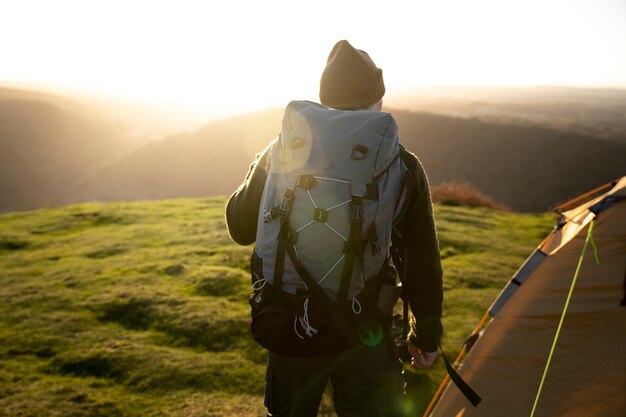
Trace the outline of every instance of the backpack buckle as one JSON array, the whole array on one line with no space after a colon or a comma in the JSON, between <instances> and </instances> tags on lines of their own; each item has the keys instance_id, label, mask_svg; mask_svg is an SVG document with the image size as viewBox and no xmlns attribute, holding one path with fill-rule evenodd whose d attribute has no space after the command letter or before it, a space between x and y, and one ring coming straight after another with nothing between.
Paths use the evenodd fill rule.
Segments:
<instances>
[{"instance_id":1,"label":"backpack buckle","mask_svg":"<svg viewBox=\"0 0 626 417\"><path fill-rule=\"evenodd\" d=\"M351 224L362 224L364 219L363 208L363 198L359 196L353 196L350 205L350 218Z\"/></svg>"},{"instance_id":2,"label":"backpack buckle","mask_svg":"<svg viewBox=\"0 0 626 417\"><path fill-rule=\"evenodd\" d=\"M313 187L316 181L313 175L301 175L303 176L299 176L296 185L297 187L308 190Z\"/></svg>"},{"instance_id":3,"label":"backpack buckle","mask_svg":"<svg viewBox=\"0 0 626 417\"><path fill-rule=\"evenodd\" d=\"M380 255L381 251L378 241L378 238L375 234L373 237L372 235L368 241L368 242L371 248L371 252L372 256L376 256Z\"/></svg>"},{"instance_id":4,"label":"backpack buckle","mask_svg":"<svg viewBox=\"0 0 626 417\"><path fill-rule=\"evenodd\" d=\"M317 208L314 211L314 220L320 222L324 223L327 221L328 217L328 210Z\"/></svg>"},{"instance_id":5,"label":"backpack buckle","mask_svg":"<svg viewBox=\"0 0 626 417\"><path fill-rule=\"evenodd\" d=\"M279 215L279 207L275 206L264 211L264 223L268 223L272 220Z\"/></svg>"},{"instance_id":6,"label":"backpack buckle","mask_svg":"<svg viewBox=\"0 0 626 417\"><path fill-rule=\"evenodd\" d=\"M289 200L293 200L295 196L294 191L295 190L291 189L287 188L284 194L284 199Z\"/></svg>"},{"instance_id":7,"label":"backpack buckle","mask_svg":"<svg viewBox=\"0 0 626 417\"><path fill-rule=\"evenodd\" d=\"M284 199L278 208L278 215L284 218L287 218L291 211L291 201L287 199Z\"/></svg>"},{"instance_id":8,"label":"backpack buckle","mask_svg":"<svg viewBox=\"0 0 626 417\"><path fill-rule=\"evenodd\" d=\"M367 183L365 186L366 190L364 195L363 198L368 200L377 201L379 200L379 194L378 185L375 181L371 183Z\"/></svg>"},{"instance_id":9,"label":"backpack buckle","mask_svg":"<svg viewBox=\"0 0 626 417\"><path fill-rule=\"evenodd\" d=\"M295 195L293 190L288 188L284 193L284 197L279 207L278 211L278 215L284 218L287 218L291 212L292 203Z\"/></svg>"}]
</instances>

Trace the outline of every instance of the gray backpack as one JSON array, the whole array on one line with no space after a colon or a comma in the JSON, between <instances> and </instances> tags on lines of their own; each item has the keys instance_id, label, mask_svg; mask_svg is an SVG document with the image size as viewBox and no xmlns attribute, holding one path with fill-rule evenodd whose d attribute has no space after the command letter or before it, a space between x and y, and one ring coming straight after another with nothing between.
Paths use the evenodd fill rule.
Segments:
<instances>
[{"instance_id":1,"label":"gray backpack","mask_svg":"<svg viewBox=\"0 0 626 417\"><path fill-rule=\"evenodd\" d=\"M262 277L256 276L255 291L268 283L292 295L307 294L333 302L350 302L354 314L359 315L363 307L360 296L369 280L377 276L389 253L394 222L407 196L404 180L408 171L399 157L398 127L391 114L367 110L345 111L333 109L309 101L293 101L287 107L283 118L281 135L268 148L268 175L260 205L255 252L262 260ZM308 297L304 296L303 313L293 328L300 338L303 332L311 337L317 332L306 317Z\"/></svg>"}]
</instances>

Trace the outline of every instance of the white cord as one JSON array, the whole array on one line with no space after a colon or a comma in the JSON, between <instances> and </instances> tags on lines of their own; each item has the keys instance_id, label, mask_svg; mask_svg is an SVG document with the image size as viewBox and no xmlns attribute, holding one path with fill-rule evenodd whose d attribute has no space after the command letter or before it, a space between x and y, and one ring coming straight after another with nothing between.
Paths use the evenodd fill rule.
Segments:
<instances>
[{"instance_id":1,"label":"white cord","mask_svg":"<svg viewBox=\"0 0 626 417\"><path fill-rule=\"evenodd\" d=\"M304 313L302 317L300 318L296 316L294 322L294 330L297 336L304 340L304 337L300 335L297 329L297 322L299 322L305 332L307 336L312 337L319 332L310 323L308 316L308 306L309 298L306 298L303 305Z\"/></svg>"},{"instance_id":2,"label":"white cord","mask_svg":"<svg viewBox=\"0 0 626 417\"><path fill-rule=\"evenodd\" d=\"M258 279L253 283L252 287L255 292L258 291L259 291L269 282L264 278L262 279ZM257 278L258 278L258 275L256 274L252 274Z\"/></svg>"},{"instance_id":3,"label":"white cord","mask_svg":"<svg viewBox=\"0 0 626 417\"><path fill-rule=\"evenodd\" d=\"M300 335L298 331L297 332L297 327L298 317L296 316L294 316L294 331L297 336L301 339L304 339L304 337Z\"/></svg>"},{"instance_id":4,"label":"white cord","mask_svg":"<svg viewBox=\"0 0 626 417\"><path fill-rule=\"evenodd\" d=\"M321 284L322 282L335 268L345 257L345 254L343 254L340 258L331 268L318 282L318 284Z\"/></svg>"},{"instance_id":5,"label":"white cord","mask_svg":"<svg viewBox=\"0 0 626 417\"><path fill-rule=\"evenodd\" d=\"M362 310L362 308L357 298L353 298L352 303L352 309L355 314L360 314ZM355 303L357 307L358 305L358 312L357 309L355 307Z\"/></svg>"},{"instance_id":6,"label":"white cord","mask_svg":"<svg viewBox=\"0 0 626 417\"><path fill-rule=\"evenodd\" d=\"M325 177L319 176L314 176L315 179L330 181L343 183L347 184L351 184L351 182L349 181L342 180L338 179Z\"/></svg>"}]
</instances>

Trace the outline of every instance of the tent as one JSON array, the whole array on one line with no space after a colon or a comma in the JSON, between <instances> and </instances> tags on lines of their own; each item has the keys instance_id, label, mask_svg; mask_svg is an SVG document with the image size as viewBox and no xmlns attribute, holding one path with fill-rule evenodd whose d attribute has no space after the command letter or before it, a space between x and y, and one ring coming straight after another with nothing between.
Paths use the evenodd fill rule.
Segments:
<instances>
[{"instance_id":1,"label":"tent","mask_svg":"<svg viewBox=\"0 0 626 417\"><path fill-rule=\"evenodd\" d=\"M431 417L530 417L534 409L534 416L567 417L626 417L626 176L596 190L592 196L585 195L561 206L559 220L554 229L519 269L494 302L460 354L468 351L458 373L482 398L482 402L474 408L453 384L441 385L446 388L439 400L433 399ZM562 316L567 300L569 305Z\"/></svg>"}]
</instances>

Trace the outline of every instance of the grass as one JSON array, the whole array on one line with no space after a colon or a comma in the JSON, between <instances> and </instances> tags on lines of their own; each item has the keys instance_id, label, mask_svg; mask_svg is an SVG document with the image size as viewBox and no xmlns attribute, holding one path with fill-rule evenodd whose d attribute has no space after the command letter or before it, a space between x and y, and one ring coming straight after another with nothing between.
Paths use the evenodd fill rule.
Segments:
<instances>
[{"instance_id":1,"label":"grass","mask_svg":"<svg viewBox=\"0 0 626 417\"><path fill-rule=\"evenodd\" d=\"M247 296L250 291L247 269L251 247L238 247L228 239L223 218L224 198L207 198L128 203L85 204L27 212L0 215L0 416L264 416L263 400L265 353L249 336ZM452 357L510 276L551 228L549 215L525 215L474 208L435 206L445 273L444 348ZM440 359L431 371L407 370L407 415L420 415L445 372ZM328 396L323 402L321 414L333 415Z\"/></svg>"}]
</instances>

